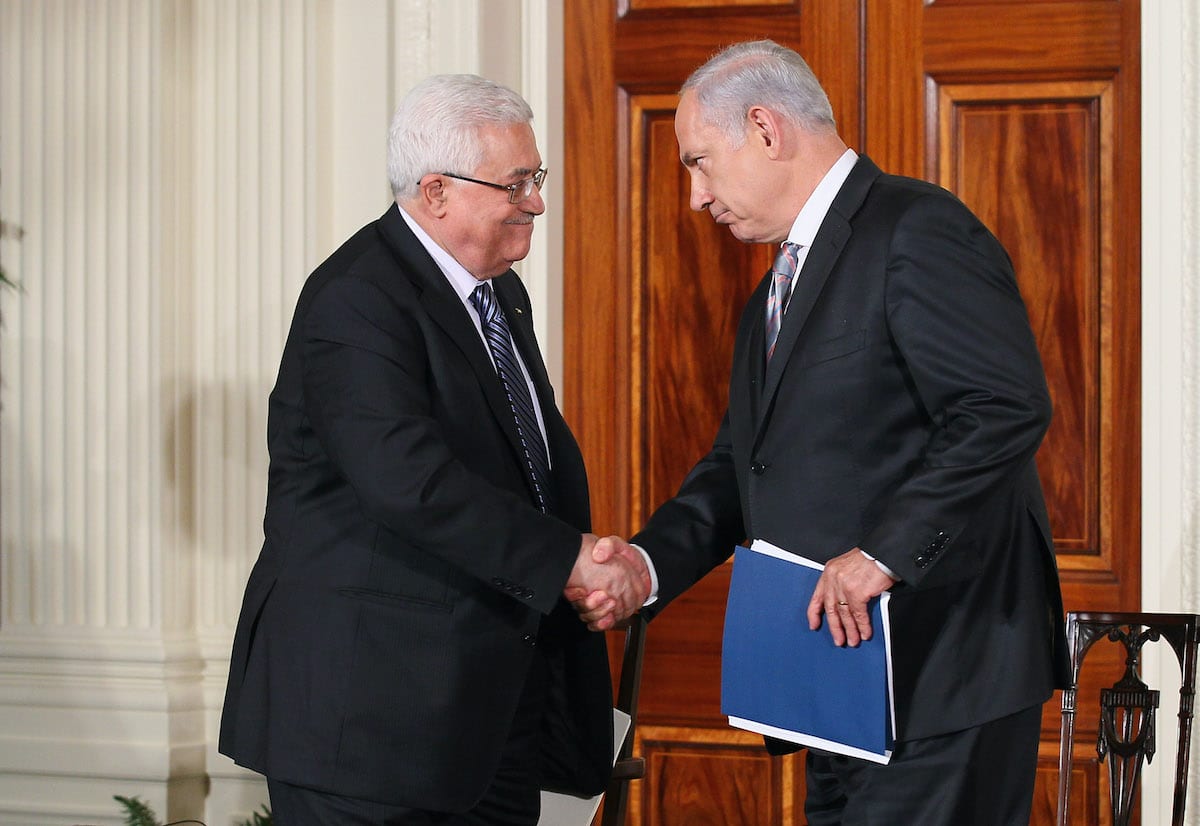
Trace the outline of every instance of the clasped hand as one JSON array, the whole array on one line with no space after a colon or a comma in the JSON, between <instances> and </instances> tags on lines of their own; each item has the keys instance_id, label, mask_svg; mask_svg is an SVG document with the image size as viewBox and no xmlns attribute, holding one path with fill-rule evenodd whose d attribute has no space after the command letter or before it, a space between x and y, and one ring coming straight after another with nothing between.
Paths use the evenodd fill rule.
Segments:
<instances>
[{"instance_id":1,"label":"clasped hand","mask_svg":"<svg viewBox=\"0 0 1200 826\"><path fill-rule=\"evenodd\" d=\"M651 579L644 560L636 548L616 536L600 538L592 534L584 534L579 554L563 593L592 631L606 630L634 613L644 604L650 593Z\"/></svg>"}]
</instances>

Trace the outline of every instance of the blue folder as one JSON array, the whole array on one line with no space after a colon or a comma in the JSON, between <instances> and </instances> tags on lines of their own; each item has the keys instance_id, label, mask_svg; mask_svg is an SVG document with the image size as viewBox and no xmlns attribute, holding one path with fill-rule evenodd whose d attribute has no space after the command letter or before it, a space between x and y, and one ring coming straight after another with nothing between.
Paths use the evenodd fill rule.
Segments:
<instances>
[{"instance_id":1,"label":"blue folder","mask_svg":"<svg viewBox=\"0 0 1200 826\"><path fill-rule=\"evenodd\" d=\"M806 609L824 566L782 550L759 539L749 548L736 548L726 613L722 658L721 708L732 726L818 749L886 764L890 759L895 728L891 686L890 634L886 592L869 603L873 636L856 647L836 647L824 622L818 631L809 630Z\"/></svg>"}]
</instances>

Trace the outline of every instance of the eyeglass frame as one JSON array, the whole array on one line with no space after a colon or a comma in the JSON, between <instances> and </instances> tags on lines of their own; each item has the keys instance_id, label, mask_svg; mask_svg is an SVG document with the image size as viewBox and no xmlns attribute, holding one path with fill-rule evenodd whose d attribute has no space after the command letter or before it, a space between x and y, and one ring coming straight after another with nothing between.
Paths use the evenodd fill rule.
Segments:
<instances>
[{"instance_id":1,"label":"eyeglass frame","mask_svg":"<svg viewBox=\"0 0 1200 826\"><path fill-rule=\"evenodd\" d=\"M483 185L508 192L508 199L510 203L516 204L530 197L535 189L540 191L548 174L548 169L544 167L534 172L533 176L511 184L501 184L478 179L445 171L438 174L456 179Z\"/></svg>"}]
</instances>

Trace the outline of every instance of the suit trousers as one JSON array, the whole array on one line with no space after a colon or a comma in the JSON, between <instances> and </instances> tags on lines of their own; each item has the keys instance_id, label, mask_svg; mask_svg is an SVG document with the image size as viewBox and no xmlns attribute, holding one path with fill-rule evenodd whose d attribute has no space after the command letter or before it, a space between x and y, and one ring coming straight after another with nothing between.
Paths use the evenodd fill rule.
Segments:
<instances>
[{"instance_id":1,"label":"suit trousers","mask_svg":"<svg viewBox=\"0 0 1200 826\"><path fill-rule=\"evenodd\" d=\"M545 659L539 652L535 655L496 774L480 801L466 813L452 813L415 809L343 796L296 786L267 777L273 823L277 826L536 826L540 815L539 742L547 680Z\"/></svg>"},{"instance_id":2,"label":"suit trousers","mask_svg":"<svg viewBox=\"0 0 1200 826\"><path fill-rule=\"evenodd\" d=\"M941 736L898 743L887 765L810 750L807 759L807 794L805 809L809 826L1028 826L1032 805L1042 708L1035 706L975 728Z\"/></svg>"}]
</instances>

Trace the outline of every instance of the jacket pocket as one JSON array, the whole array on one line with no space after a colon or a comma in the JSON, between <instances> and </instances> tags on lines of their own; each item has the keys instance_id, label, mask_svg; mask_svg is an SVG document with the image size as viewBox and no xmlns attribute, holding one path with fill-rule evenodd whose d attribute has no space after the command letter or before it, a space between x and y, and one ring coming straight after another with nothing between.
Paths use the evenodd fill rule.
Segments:
<instances>
[{"instance_id":1,"label":"jacket pocket","mask_svg":"<svg viewBox=\"0 0 1200 826\"><path fill-rule=\"evenodd\" d=\"M805 346L799 366L805 367L839 358L858 351L864 348L866 343L866 330L860 330L813 344Z\"/></svg>"},{"instance_id":2,"label":"jacket pocket","mask_svg":"<svg viewBox=\"0 0 1200 826\"><path fill-rule=\"evenodd\" d=\"M452 604L423 599L411 596L355 587L344 587L338 589L338 593L348 598L370 602L381 605L403 608L451 613L454 608Z\"/></svg>"}]
</instances>

